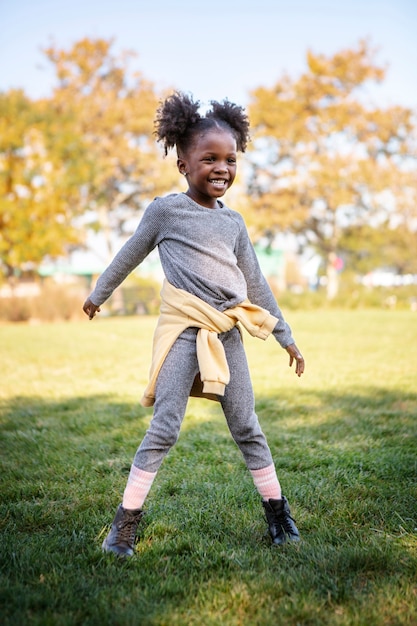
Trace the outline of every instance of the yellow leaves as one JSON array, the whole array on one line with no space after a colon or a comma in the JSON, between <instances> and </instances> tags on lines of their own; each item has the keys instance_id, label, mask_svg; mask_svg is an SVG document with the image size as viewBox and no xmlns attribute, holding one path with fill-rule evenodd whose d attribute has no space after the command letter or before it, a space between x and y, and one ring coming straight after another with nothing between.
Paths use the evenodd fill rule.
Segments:
<instances>
[{"instance_id":1,"label":"yellow leaves","mask_svg":"<svg viewBox=\"0 0 417 626\"><path fill-rule=\"evenodd\" d=\"M109 53L113 42L112 40L84 38L76 42L68 51L51 46L43 51L54 66L59 82L58 90L71 90L75 96L81 95L83 90L92 91L100 84L112 84L113 88L120 89L123 85L123 81L126 58L123 58L123 63L119 66L117 60ZM106 83L101 82L105 76Z\"/></svg>"},{"instance_id":2,"label":"yellow leaves","mask_svg":"<svg viewBox=\"0 0 417 626\"><path fill-rule=\"evenodd\" d=\"M115 55L112 40L84 38L66 51L53 46L46 51L49 59L55 66L59 83L49 103L59 117L66 115L70 128L83 147L81 152L74 160L76 172L84 178L83 191L83 210L90 209L95 212L102 231L107 233L107 240L111 240L108 234L111 222L113 229L120 231L129 211L138 219L138 212L144 204L158 194L171 190L174 183L172 171L168 173L153 136L153 122L158 103L158 98L152 82L145 80L139 71L131 72L129 65L133 55L128 51ZM120 211L121 201L124 207ZM109 250L109 257L114 252Z\"/></svg>"},{"instance_id":3,"label":"yellow leaves","mask_svg":"<svg viewBox=\"0 0 417 626\"><path fill-rule=\"evenodd\" d=\"M383 80L385 73L385 68L375 65L375 57L377 50L372 49L366 40L361 40L356 49L346 49L339 52L330 57L320 54L315 54L309 50L307 54L307 62L310 74L315 79L316 83L326 89L329 95L346 95L353 89L358 87L368 80L372 80L379 81Z\"/></svg>"},{"instance_id":4,"label":"yellow leaves","mask_svg":"<svg viewBox=\"0 0 417 626\"><path fill-rule=\"evenodd\" d=\"M56 69L57 86L50 98L32 102L19 90L0 95L0 261L3 265L18 264L30 253L32 259L39 259L46 254L57 254L78 238L73 223L74 217L87 211L96 212L96 222L100 229L121 228L129 213L136 216L148 200L179 187L175 164L165 159L153 138L153 122L159 99L152 82L130 69L132 52L114 54L112 40L83 38L66 51L53 45L44 52ZM272 88L260 87L252 92L249 110L253 139L248 154L250 202L243 207L252 232L283 230L302 232L325 250L337 244L335 233L339 214L354 216L382 210L387 189L392 191L392 206L403 215L415 204L415 166L416 130L411 111L400 107L383 109L367 106L361 98L361 88L370 80L382 80L385 70L374 62L375 52L365 40L355 47L329 56L307 52L307 70L298 79L283 75ZM120 203L124 208L119 218Z\"/></svg>"},{"instance_id":5,"label":"yellow leaves","mask_svg":"<svg viewBox=\"0 0 417 626\"><path fill-rule=\"evenodd\" d=\"M80 140L68 129L68 116L56 117L45 101L32 102L21 92L10 92L0 96L0 128L5 131L0 136L0 269L7 274L29 262L39 263L46 254L62 254L67 244L77 241L77 234L71 223L73 216L78 208L75 200L81 180L77 171L75 155L81 155Z\"/></svg>"},{"instance_id":6,"label":"yellow leaves","mask_svg":"<svg viewBox=\"0 0 417 626\"><path fill-rule=\"evenodd\" d=\"M309 52L307 56L308 71L292 81L286 75L270 89L260 88L252 92L249 112L252 125L252 146L248 155L252 163L250 175L251 189L255 195L253 225L257 232L287 229L297 233L302 232L305 239L321 251L325 259L329 250L336 251L341 244L343 231L348 225L378 218L388 211L403 216L416 199L410 191L416 184L416 162L411 159L416 147L416 130L411 111L398 106L385 109L372 107L361 99L361 88L368 80L382 80L385 70L374 62L375 52L365 40L354 49L341 51L330 57Z\"/></svg>"}]
</instances>

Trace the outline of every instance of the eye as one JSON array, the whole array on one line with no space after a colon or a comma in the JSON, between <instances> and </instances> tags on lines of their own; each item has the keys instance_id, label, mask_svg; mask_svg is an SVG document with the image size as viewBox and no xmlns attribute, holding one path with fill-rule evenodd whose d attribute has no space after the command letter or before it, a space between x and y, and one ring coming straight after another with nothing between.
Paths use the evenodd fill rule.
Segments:
<instances>
[{"instance_id":1,"label":"eye","mask_svg":"<svg viewBox=\"0 0 417 626\"><path fill-rule=\"evenodd\" d=\"M236 163L236 159L234 158L229 158L228 161L230 164L234 164Z\"/></svg>"}]
</instances>

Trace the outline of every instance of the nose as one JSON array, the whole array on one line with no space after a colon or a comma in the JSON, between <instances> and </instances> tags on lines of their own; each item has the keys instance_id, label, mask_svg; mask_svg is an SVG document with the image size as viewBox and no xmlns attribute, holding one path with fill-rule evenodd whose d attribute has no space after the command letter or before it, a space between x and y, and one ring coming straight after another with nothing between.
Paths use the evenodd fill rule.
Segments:
<instances>
[{"instance_id":1,"label":"nose","mask_svg":"<svg viewBox=\"0 0 417 626\"><path fill-rule=\"evenodd\" d=\"M221 162L217 164L216 170L219 172L228 172L228 163L226 162Z\"/></svg>"}]
</instances>

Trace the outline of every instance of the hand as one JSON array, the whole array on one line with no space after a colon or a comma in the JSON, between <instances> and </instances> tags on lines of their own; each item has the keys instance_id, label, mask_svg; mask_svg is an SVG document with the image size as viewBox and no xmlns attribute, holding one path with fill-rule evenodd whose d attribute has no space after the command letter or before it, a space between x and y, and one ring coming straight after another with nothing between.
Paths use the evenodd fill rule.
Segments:
<instances>
[{"instance_id":1,"label":"hand","mask_svg":"<svg viewBox=\"0 0 417 626\"><path fill-rule=\"evenodd\" d=\"M303 373L305 368L305 364L304 359L301 354L295 343L286 347L286 350L290 356L289 364L290 368L295 360L296 364L295 373L300 377Z\"/></svg>"},{"instance_id":2,"label":"hand","mask_svg":"<svg viewBox=\"0 0 417 626\"><path fill-rule=\"evenodd\" d=\"M88 316L91 321L97 313L101 311L100 307L96 305L88 298L85 302L83 306L83 310Z\"/></svg>"}]
</instances>

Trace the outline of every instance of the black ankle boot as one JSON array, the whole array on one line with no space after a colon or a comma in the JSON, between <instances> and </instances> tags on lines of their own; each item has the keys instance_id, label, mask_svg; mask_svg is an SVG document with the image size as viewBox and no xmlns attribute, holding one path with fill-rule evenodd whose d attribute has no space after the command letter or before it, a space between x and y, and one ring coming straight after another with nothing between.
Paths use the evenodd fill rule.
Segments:
<instances>
[{"instance_id":1,"label":"black ankle boot","mask_svg":"<svg viewBox=\"0 0 417 626\"><path fill-rule=\"evenodd\" d=\"M290 509L286 498L282 495L282 499L278 500L271 499L267 501L262 502L265 512L269 528L269 533L274 544L280 545L288 541L299 541L299 532L291 515Z\"/></svg>"},{"instance_id":2,"label":"black ankle boot","mask_svg":"<svg viewBox=\"0 0 417 626\"><path fill-rule=\"evenodd\" d=\"M118 508L109 533L102 543L102 550L106 552L112 552L121 557L129 557L133 555L134 551L134 544L138 525L144 513L141 509L133 510L124 509L121 504Z\"/></svg>"}]
</instances>

